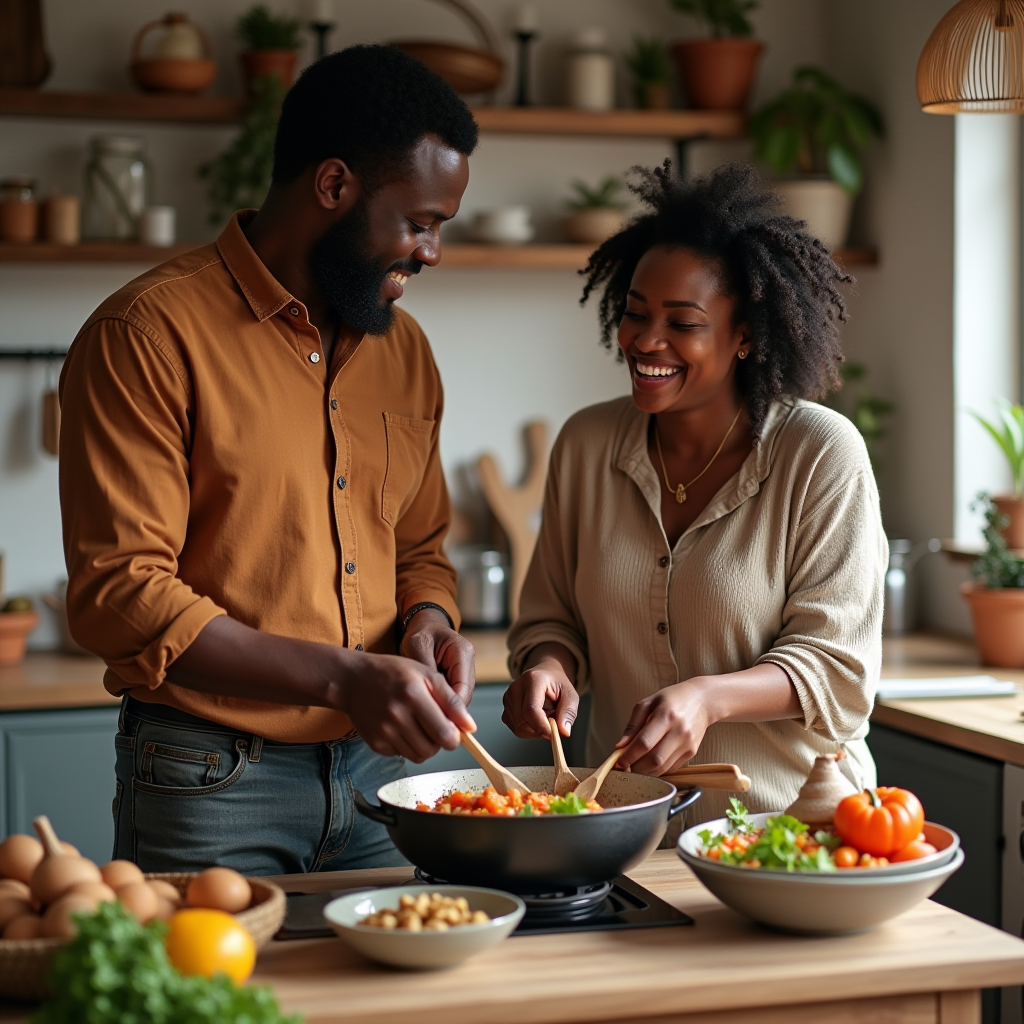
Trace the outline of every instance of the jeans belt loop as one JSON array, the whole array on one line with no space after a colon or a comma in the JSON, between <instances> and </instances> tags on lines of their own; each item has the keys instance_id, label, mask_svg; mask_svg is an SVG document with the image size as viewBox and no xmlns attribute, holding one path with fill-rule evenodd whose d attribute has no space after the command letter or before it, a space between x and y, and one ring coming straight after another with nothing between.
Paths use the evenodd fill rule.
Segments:
<instances>
[{"instance_id":1,"label":"jeans belt loop","mask_svg":"<svg viewBox=\"0 0 1024 1024\"><path fill-rule=\"evenodd\" d=\"M259 763L261 756L263 742L263 738L253 733L247 760L250 763Z\"/></svg>"}]
</instances>

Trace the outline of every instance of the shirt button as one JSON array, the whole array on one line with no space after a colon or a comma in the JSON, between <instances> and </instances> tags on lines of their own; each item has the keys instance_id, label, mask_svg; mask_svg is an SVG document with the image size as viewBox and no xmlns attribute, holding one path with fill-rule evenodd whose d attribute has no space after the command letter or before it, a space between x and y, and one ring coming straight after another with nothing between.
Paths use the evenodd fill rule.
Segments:
<instances>
[{"instance_id":1,"label":"shirt button","mask_svg":"<svg viewBox=\"0 0 1024 1024\"><path fill-rule=\"evenodd\" d=\"M670 563L670 558L667 556L661 556L658 561L658 565L663 568L667 568Z\"/></svg>"},{"instance_id":2,"label":"shirt button","mask_svg":"<svg viewBox=\"0 0 1024 1024\"><path fill-rule=\"evenodd\" d=\"M342 476L337 477L337 487L343 490L347 485L347 480Z\"/></svg>"},{"instance_id":3,"label":"shirt button","mask_svg":"<svg viewBox=\"0 0 1024 1024\"><path fill-rule=\"evenodd\" d=\"M330 401L330 406L332 410L336 410L338 407L338 403L337 399L333 398Z\"/></svg>"},{"instance_id":4,"label":"shirt button","mask_svg":"<svg viewBox=\"0 0 1024 1024\"><path fill-rule=\"evenodd\" d=\"M666 634L668 631L668 626L666 622L662 621L657 624L657 629L660 634Z\"/></svg>"},{"instance_id":5,"label":"shirt button","mask_svg":"<svg viewBox=\"0 0 1024 1024\"><path fill-rule=\"evenodd\" d=\"M345 564L345 571L349 574L354 574L356 570L356 563L350 561Z\"/></svg>"},{"instance_id":6,"label":"shirt button","mask_svg":"<svg viewBox=\"0 0 1024 1024\"><path fill-rule=\"evenodd\" d=\"M291 315L296 316L300 315L300 310L296 307L291 307L289 311Z\"/></svg>"},{"instance_id":7,"label":"shirt button","mask_svg":"<svg viewBox=\"0 0 1024 1024\"><path fill-rule=\"evenodd\" d=\"M355 646L355 650L359 651L363 651L364 649L362 644L358 644Z\"/></svg>"},{"instance_id":8,"label":"shirt button","mask_svg":"<svg viewBox=\"0 0 1024 1024\"><path fill-rule=\"evenodd\" d=\"M313 351L315 352L310 353L309 358L311 362L315 364L320 361L320 353Z\"/></svg>"}]
</instances>

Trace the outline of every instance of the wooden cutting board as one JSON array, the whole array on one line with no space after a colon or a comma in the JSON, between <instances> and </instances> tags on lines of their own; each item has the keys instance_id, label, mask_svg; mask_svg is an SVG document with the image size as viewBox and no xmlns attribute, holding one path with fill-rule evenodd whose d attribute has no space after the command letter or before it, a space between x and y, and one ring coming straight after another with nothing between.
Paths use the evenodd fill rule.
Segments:
<instances>
[{"instance_id":1,"label":"wooden cutting board","mask_svg":"<svg viewBox=\"0 0 1024 1024\"><path fill-rule=\"evenodd\" d=\"M42 0L0 0L0 86L17 87L34 87L39 85L50 75L51 63L45 50L43 22Z\"/></svg>"}]
</instances>

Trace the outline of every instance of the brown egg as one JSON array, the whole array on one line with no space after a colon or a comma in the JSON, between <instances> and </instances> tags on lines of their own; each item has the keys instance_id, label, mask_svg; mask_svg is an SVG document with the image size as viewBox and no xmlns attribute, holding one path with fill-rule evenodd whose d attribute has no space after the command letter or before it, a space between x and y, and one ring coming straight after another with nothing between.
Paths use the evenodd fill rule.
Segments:
<instances>
[{"instance_id":1,"label":"brown egg","mask_svg":"<svg viewBox=\"0 0 1024 1024\"><path fill-rule=\"evenodd\" d=\"M155 918L161 920L167 920L181 909L181 905L172 902L158 895L157 898L158 906Z\"/></svg>"},{"instance_id":2,"label":"brown egg","mask_svg":"<svg viewBox=\"0 0 1024 1024\"><path fill-rule=\"evenodd\" d=\"M128 884L144 881L144 876L141 870L134 864L126 860L112 860L100 868L102 880L115 891Z\"/></svg>"},{"instance_id":3,"label":"brown egg","mask_svg":"<svg viewBox=\"0 0 1024 1024\"><path fill-rule=\"evenodd\" d=\"M26 900L31 900L31 891L29 887L26 883L13 879L0 879L0 896L17 896Z\"/></svg>"},{"instance_id":4,"label":"brown egg","mask_svg":"<svg viewBox=\"0 0 1024 1024\"><path fill-rule=\"evenodd\" d=\"M100 902L84 895L70 895L57 900L46 910L42 920L42 933L44 937L61 938L72 938L77 932L77 928L71 917L76 914L95 912Z\"/></svg>"},{"instance_id":5,"label":"brown egg","mask_svg":"<svg viewBox=\"0 0 1024 1024\"><path fill-rule=\"evenodd\" d=\"M115 902L117 898L115 891L109 886L102 882L79 882L70 887L62 896L81 895L93 898L99 903L108 902Z\"/></svg>"},{"instance_id":6,"label":"brown egg","mask_svg":"<svg viewBox=\"0 0 1024 1024\"><path fill-rule=\"evenodd\" d=\"M184 904L184 898L178 888L168 881L161 879L151 879L148 884L156 892L159 897L173 904L180 909Z\"/></svg>"},{"instance_id":7,"label":"brown egg","mask_svg":"<svg viewBox=\"0 0 1024 1024\"><path fill-rule=\"evenodd\" d=\"M0 929L4 928L11 919L20 915L33 912L33 907L30 901L15 895L7 895L0 892Z\"/></svg>"},{"instance_id":8,"label":"brown egg","mask_svg":"<svg viewBox=\"0 0 1024 1024\"><path fill-rule=\"evenodd\" d=\"M99 868L92 862L79 856L62 855L45 858L33 873L30 885L33 897L43 906L48 906L74 885L81 882L102 882Z\"/></svg>"},{"instance_id":9,"label":"brown egg","mask_svg":"<svg viewBox=\"0 0 1024 1024\"><path fill-rule=\"evenodd\" d=\"M0 877L12 879L28 883L36 867L43 858L44 851L40 842L32 836L18 834L10 836L0 843Z\"/></svg>"},{"instance_id":10,"label":"brown egg","mask_svg":"<svg viewBox=\"0 0 1024 1024\"><path fill-rule=\"evenodd\" d=\"M12 918L3 929L0 935L4 940L26 940L39 938L42 934L42 916L32 913L25 913Z\"/></svg>"},{"instance_id":11,"label":"brown egg","mask_svg":"<svg viewBox=\"0 0 1024 1024\"><path fill-rule=\"evenodd\" d=\"M247 909L252 897L250 885L246 879L238 873L230 869L221 867L212 867L200 873L189 884L187 891L187 901L189 906L220 910L230 913L234 913Z\"/></svg>"},{"instance_id":12,"label":"brown egg","mask_svg":"<svg viewBox=\"0 0 1024 1024\"><path fill-rule=\"evenodd\" d=\"M116 893L118 899L129 913L133 915L140 923L144 924L155 917L159 908L160 901L156 893L148 883L143 882L131 882L119 888Z\"/></svg>"}]
</instances>

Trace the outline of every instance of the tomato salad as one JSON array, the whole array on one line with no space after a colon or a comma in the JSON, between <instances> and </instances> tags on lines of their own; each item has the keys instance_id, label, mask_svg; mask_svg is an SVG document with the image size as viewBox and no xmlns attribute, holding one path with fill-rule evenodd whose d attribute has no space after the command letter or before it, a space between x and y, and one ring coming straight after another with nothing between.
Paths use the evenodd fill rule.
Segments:
<instances>
[{"instance_id":1,"label":"tomato salad","mask_svg":"<svg viewBox=\"0 0 1024 1024\"><path fill-rule=\"evenodd\" d=\"M586 814L603 811L602 806L594 800L584 801L572 792L561 798L545 792L524 793L514 788L504 797L492 787L487 787L481 793L456 791L437 798L433 807L420 801L417 805L417 810L442 814L508 816L527 817L536 815L559 814Z\"/></svg>"}]
</instances>

